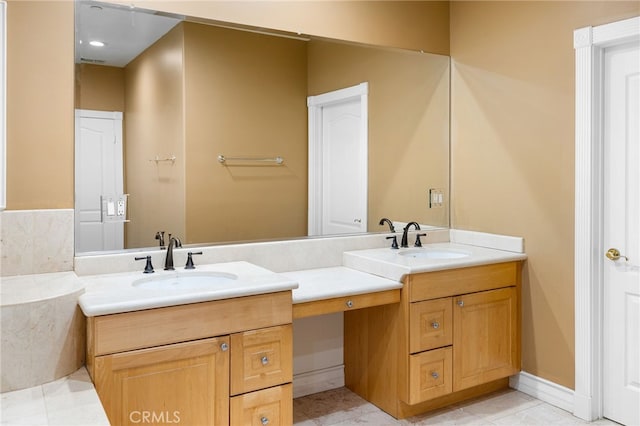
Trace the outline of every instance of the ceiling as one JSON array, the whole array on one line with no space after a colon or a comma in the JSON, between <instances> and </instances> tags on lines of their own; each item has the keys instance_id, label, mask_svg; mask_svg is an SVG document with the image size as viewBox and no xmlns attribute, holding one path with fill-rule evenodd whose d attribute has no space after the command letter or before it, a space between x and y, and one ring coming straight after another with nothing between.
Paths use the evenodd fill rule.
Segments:
<instances>
[{"instance_id":1,"label":"ceiling","mask_svg":"<svg viewBox=\"0 0 640 426\"><path fill-rule=\"evenodd\" d=\"M75 63L91 63L119 67L123 67L154 43L181 21L183 17L164 14L105 3L82 0L76 0L75 5L76 38L75 45ZM104 47L94 47L88 43L95 40L105 43ZM123 15L123 10L131 13Z\"/></svg>"}]
</instances>

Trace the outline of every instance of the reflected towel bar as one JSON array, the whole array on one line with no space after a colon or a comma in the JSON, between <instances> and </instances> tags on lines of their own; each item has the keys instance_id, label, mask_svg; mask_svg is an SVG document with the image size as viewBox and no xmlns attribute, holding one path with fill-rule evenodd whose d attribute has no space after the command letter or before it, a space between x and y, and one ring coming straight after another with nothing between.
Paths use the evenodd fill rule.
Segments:
<instances>
[{"instance_id":1,"label":"reflected towel bar","mask_svg":"<svg viewBox=\"0 0 640 426\"><path fill-rule=\"evenodd\" d=\"M177 158L175 155L172 155L168 157L163 159L158 156L155 157L155 159L149 159L150 162L154 162L157 164L156 165L160 162L170 162L174 165Z\"/></svg>"},{"instance_id":2,"label":"reflected towel bar","mask_svg":"<svg viewBox=\"0 0 640 426\"><path fill-rule=\"evenodd\" d=\"M279 156L273 158L255 157L227 157L221 154L218 157L218 162L224 165L229 161L251 162L268 163L275 163L275 165L281 165L284 163L284 159Z\"/></svg>"}]
</instances>

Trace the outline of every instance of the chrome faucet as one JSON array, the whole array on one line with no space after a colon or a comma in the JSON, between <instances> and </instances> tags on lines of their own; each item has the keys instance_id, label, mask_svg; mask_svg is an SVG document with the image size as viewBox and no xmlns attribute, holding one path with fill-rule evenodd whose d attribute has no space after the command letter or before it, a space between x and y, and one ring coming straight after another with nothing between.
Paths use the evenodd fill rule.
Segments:
<instances>
[{"instance_id":1,"label":"chrome faucet","mask_svg":"<svg viewBox=\"0 0 640 426\"><path fill-rule=\"evenodd\" d=\"M169 233L169 243L167 249L167 254L166 254L164 270L174 270L173 251L174 248L181 248L182 244L179 238L173 237Z\"/></svg>"},{"instance_id":2,"label":"chrome faucet","mask_svg":"<svg viewBox=\"0 0 640 426\"><path fill-rule=\"evenodd\" d=\"M409 222L404 228L403 234L401 242L401 247L403 248L407 248L408 246L408 232L411 226L414 225L416 230L420 230L420 225L416 222Z\"/></svg>"}]
</instances>

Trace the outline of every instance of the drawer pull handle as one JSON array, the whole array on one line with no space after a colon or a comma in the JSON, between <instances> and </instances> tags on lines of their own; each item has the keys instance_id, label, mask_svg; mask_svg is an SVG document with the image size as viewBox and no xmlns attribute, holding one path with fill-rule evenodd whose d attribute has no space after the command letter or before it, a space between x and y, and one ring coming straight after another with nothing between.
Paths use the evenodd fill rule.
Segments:
<instances>
[{"instance_id":1,"label":"drawer pull handle","mask_svg":"<svg viewBox=\"0 0 640 426\"><path fill-rule=\"evenodd\" d=\"M346 303L346 305L348 308L352 308L353 306L353 302L350 300L349 299Z\"/></svg>"},{"instance_id":2,"label":"drawer pull handle","mask_svg":"<svg viewBox=\"0 0 640 426\"><path fill-rule=\"evenodd\" d=\"M439 329L440 325L439 326L439 322L435 321L431 324L432 328L437 329Z\"/></svg>"},{"instance_id":3,"label":"drawer pull handle","mask_svg":"<svg viewBox=\"0 0 640 426\"><path fill-rule=\"evenodd\" d=\"M269 362L269 360L267 356L263 356L261 359L261 362L263 366L266 366Z\"/></svg>"},{"instance_id":4,"label":"drawer pull handle","mask_svg":"<svg viewBox=\"0 0 640 426\"><path fill-rule=\"evenodd\" d=\"M459 300L458 299L457 304L459 307L463 307L464 306L464 302L463 300Z\"/></svg>"},{"instance_id":5,"label":"drawer pull handle","mask_svg":"<svg viewBox=\"0 0 640 426\"><path fill-rule=\"evenodd\" d=\"M268 425L269 423L269 419L267 417L263 416L260 420L262 425Z\"/></svg>"},{"instance_id":6,"label":"drawer pull handle","mask_svg":"<svg viewBox=\"0 0 640 426\"><path fill-rule=\"evenodd\" d=\"M431 373L432 378L434 379L438 379L439 377L439 376L438 372L435 371Z\"/></svg>"},{"instance_id":7,"label":"drawer pull handle","mask_svg":"<svg viewBox=\"0 0 640 426\"><path fill-rule=\"evenodd\" d=\"M226 343L222 343L220 346L221 350L224 352L228 350L229 349L229 345Z\"/></svg>"}]
</instances>

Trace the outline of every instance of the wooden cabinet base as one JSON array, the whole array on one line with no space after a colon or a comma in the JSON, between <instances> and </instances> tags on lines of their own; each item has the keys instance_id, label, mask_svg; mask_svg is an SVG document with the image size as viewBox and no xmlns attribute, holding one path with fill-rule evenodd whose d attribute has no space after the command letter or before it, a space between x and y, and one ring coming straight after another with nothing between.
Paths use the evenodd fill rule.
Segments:
<instances>
[{"instance_id":1,"label":"wooden cabinet base","mask_svg":"<svg viewBox=\"0 0 640 426\"><path fill-rule=\"evenodd\" d=\"M89 371L110 422L114 426L141 424L228 425L248 424L292 425L292 356L291 291L159 308L89 318L87 329L88 344L87 349Z\"/></svg>"},{"instance_id":2,"label":"wooden cabinet base","mask_svg":"<svg viewBox=\"0 0 640 426\"><path fill-rule=\"evenodd\" d=\"M344 312L344 351L346 387L396 418L405 418L488 393L508 386L508 376L515 374L520 370L520 306L521 262L506 263L416 274L405 277L400 303Z\"/></svg>"}]
</instances>

